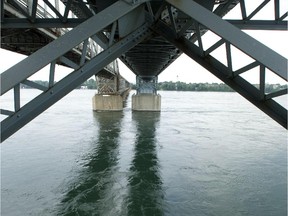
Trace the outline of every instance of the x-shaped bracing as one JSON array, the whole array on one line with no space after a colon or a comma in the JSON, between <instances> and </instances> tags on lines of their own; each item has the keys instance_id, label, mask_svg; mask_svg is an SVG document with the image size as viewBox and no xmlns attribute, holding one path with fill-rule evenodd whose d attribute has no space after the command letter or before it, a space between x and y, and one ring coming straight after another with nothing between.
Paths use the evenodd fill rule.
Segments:
<instances>
[{"instance_id":1,"label":"x-shaped bracing","mask_svg":"<svg viewBox=\"0 0 288 216\"><path fill-rule=\"evenodd\" d=\"M149 11L144 11L147 19L145 23L123 38L114 38L117 27L116 21L126 14L136 9L140 4L129 4L123 1L119 1L85 21L63 36L44 47L8 70L1 74L1 95L14 88L14 110L1 110L1 114L10 115L1 122L1 141L3 141L49 107L55 103L90 77L102 71L106 65L144 40L149 39L153 34L160 35L180 50L185 53L252 103L287 129L287 110L275 101L274 98L288 93L286 89L268 94L265 91L265 70L269 69L287 82L287 60L283 57L214 14L193 1L187 0L178 1L174 0L167 0L163 7L155 14L149 8L149 3L145 3ZM85 54L82 55L79 63L73 62L63 55L82 43L85 51L88 40L95 40L104 50L91 59L86 59ZM20 82L42 90L42 93L24 106L20 105ZM255 60L238 70L233 70L231 47L234 46ZM49 87L45 87L29 81L29 77L50 63ZM73 68L73 72L58 82L54 83L55 64L60 61ZM259 68L259 76L260 84L258 89L241 76L241 74L255 67ZM208 29L218 35L221 39L209 48L204 50L202 37ZM177 19L172 15L175 10L185 13L191 20L179 29L177 25ZM220 60L210 54L222 45L225 45L227 65L223 64ZM161 18L161 12L167 7L169 12L168 21ZM110 33L106 36L100 31L111 27ZM280 13L276 10L277 18Z\"/></svg>"},{"instance_id":2,"label":"x-shaped bracing","mask_svg":"<svg viewBox=\"0 0 288 216\"><path fill-rule=\"evenodd\" d=\"M52 42L11 68L1 74L1 96L11 89L14 89L14 111L6 110L1 109L1 114L10 115L1 122L1 142L6 139L26 124L81 84L90 77L97 74L103 70L108 72L105 66L136 45L146 38L151 35L151 32L145 23L129 34L125 37L118 40L110 37L107 45L102 40L104 50L93 58L89 60L84 60L77 64L62 56L74 47L90 38L99 39L98 35L101 30L114 23L121 17L139 6L137 5L132 5L120 0L102 12L94 16L78 26L66 34ZM20 82L29 85L43 91L40 95L35 98L28 103L21 107L20 100ZM58 58L64 58L66 63L75 70L58 82L54 84L55 63ZM28 80L29 77L50 63L50 78L48 87L41 86Z\"/></svg>"}]
</instances>

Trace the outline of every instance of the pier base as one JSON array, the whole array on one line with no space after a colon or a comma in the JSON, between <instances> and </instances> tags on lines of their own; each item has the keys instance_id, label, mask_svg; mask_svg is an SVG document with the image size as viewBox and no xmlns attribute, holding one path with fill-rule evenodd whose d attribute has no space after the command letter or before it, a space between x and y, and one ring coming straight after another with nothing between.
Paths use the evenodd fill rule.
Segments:
<instances>
[{"instance_id":1,"label":"pier base","mask_svg":"<svg viewBox=\"0 0 288 216\"><path fill-rule=\"evenodd\" d=\"M123 109L123 98L119 95L100 95L96 94L92 99L93 110L96 111L122 111Z\"/></svg>"},{"instance_id":2,"label":"pier base","mask_svg":"<svg viewBox=\"0 0 288 216\"><path fill-rule=\"evenodd\" d=\"M161 97L158 93L158 95L153 94L149 94L141 93L143 94L132 95L132 110L139 111L161 111Z\"/></svg>"}]
</instances>

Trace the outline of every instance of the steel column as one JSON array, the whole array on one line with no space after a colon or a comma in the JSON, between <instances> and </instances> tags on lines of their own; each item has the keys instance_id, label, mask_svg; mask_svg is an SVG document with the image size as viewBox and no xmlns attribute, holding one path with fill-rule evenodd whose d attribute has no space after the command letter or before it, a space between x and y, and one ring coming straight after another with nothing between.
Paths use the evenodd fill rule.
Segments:
<instances>
[{"instance_id":1,"label":"steel column","mask_svg":"<svg viewBox=\"0 0 288 216\"><path fill-rule=\"evenodd\" d=\"M153 77L145 77L137 76L136 79L136 86L137 94L145 93L152 94L156 95L157 93L157 88L158 78L157 76Z\"/></svg>"}]
</instances>

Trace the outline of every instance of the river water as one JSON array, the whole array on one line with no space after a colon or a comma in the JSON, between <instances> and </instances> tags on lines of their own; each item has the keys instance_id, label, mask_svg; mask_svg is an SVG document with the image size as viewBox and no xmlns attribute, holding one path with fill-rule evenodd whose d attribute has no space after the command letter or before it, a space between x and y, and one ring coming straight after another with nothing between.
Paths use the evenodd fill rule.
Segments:
<instances>
[{"instance_id":1,"label":"river water","mask_svg":"<svg viewBox=\"0 0 288 216\"><path fill-rule=\"evenodd\" d=\"M75 90L38 117L7 140L1 144L1 216L45 215L118 215L190 215L203 216L210 215L229 216L236 215L283 216L287 215L287 131L280 126L236 93L188 92L159 92L162 96L162 112L131 112L131 93L123 112L96 113L91 110L91 101L94 91L86 90ZM37 90L23 90L22 98L24 102L36 94ZM10 99L9 95L1 100L3 107Z\"/></svg>"}]
</instances>

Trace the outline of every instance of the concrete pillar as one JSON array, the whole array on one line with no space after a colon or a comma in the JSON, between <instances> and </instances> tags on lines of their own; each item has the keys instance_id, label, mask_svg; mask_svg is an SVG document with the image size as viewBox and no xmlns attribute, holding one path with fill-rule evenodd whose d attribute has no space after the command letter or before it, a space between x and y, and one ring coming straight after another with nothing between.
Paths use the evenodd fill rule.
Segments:
<instances>
[{"instance_id":1,"label":"concrete pillar","mask_svg":"<svg viewBox=\"0 0 288 216\"><path fill-rule=\"evenodd\" d=\"M144 93L140 94L132 95L132 110L139 111L161 111L161 97L158 93L158 95L152 94L147 94Z\"/></svg>"},{"instance_id":2,"label":"concrete pillar","mask_svg":"<svg viewBox=\"0 0 288 216\"><path fill-rule=\"evenodd\" d=\"M119 95L101 95L95 94L93 98L92 99L93 110L96 111L122 111L123 109L123 98Z\"/></svg>"}]
</instances>

